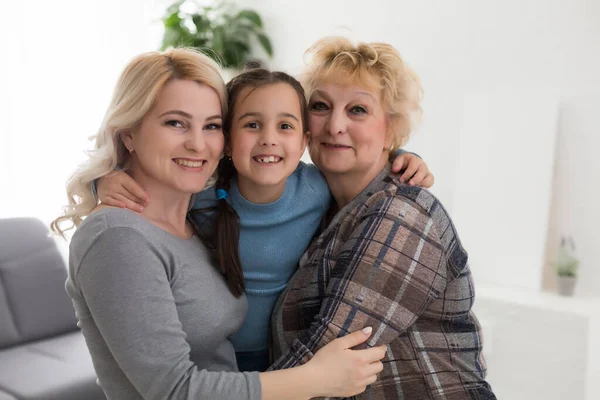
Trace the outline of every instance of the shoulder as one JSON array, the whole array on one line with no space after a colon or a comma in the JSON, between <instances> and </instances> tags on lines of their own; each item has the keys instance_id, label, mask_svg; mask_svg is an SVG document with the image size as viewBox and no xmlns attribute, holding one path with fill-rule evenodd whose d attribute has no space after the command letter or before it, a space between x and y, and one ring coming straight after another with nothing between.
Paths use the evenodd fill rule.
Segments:
<instances>
[{"instance_id":1,"label":"shoulder","mask_svg":"<svg viewBox=\"0 0 600 400\"><path fill-rule=\"evenodd\" d=\"M356 215L364 217L382 217L394 220L401 220L405 226L424 231L429 224L429 229L439 238L447 225L451 222L448 213L438 198L428 190L420 187L411 186L401 183L394 174L388 174L380 178L371 192L366 193L364 202L358 207L362 207Z\"/></svg>"},{"instance_id":2,"label":"shoulder","mask_svg":"<svg viewBox=\"0 0 600 400\"><path fill-rule=\"evenodd\" d=\"M216 186L212 186L200 192L195 194L193 197L193 204L192 209L208 209L216 206L217 199L216 196Z\"/></svg>"},{"instance_id":3,"label":"shoulder","mask_svg":"<svg viewBox=\"0 0 600 400\"><path fill-rule=\"evenodd\" d=\"M90 214L77 229L71 241L69 248L71 262L77 265L84 259L91 249L95 247L97 255L109 259L118 255L138 253L149 250L153 248L149 226L150 222L133 212L128 210L113 208L105 208Z\"/></svg>"},{"instance_id":4,"label":"shoulder","mask_svg":"<svg viewBox=\"0 0 600 400\"><path fill-rule=\"evenodd\" d=\"M452 219L440 200L432 193L426 189L419 187L411 186L401 183L394 174L389 174L382 178L373 192L369 193L358 215L362 214L362 218L383 218L397 222L410 231L427 239L447 255L449 263L457 268L457 272L467 264L467 254L460 241Z\"/></svg>"},{"instance_id":5,"label":"shoulder","mask_svg":"<svg viewBox=\"0 0 600 400\"><path fill-rule=\"evenodd\" d=\"M323 175L314 164L309 164L302 162L300 163L292 175L288 179L295 181L297 190L322 204L324 204L328 207L331 197L328 185Z\"/></svg>"}]
</instances>

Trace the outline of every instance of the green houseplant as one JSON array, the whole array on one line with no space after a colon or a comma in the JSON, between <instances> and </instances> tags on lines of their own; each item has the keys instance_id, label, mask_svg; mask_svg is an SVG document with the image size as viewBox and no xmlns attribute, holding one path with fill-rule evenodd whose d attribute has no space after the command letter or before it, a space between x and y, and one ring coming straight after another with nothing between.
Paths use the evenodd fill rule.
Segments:
<instances>
[{"instance_id":1,"label":"green houseplant","mask_svg":"<svg viewBox=\"0 0 600 400\"><path fill-rule=\"evenodd\" d=\"M164 50L171 47L185 46L196 48L217 61L225 68L240 70L249 61L253 43L258 43L270 58L273 53L271 42L263 30L263 20L257 12L247 9L239 10L232 4L226 1L216 1L212 6L200 6L195 1L179 0L168 7L162 21L165 29L161 49Z\"/></svg>"},{"instance_id":2,"label":"green houseplant","mask_svg":"<svg viewBox=\"0 0 600 400\"><path fill-rule=\"evenodd\" d=\"M558 256L555 265L557 276L557 287L559 295L572 296L574 293L577 276L578 267L580 262L575 255L576 248L573 238L569 236L562 236L558 254Z\"/></svg>"}]
</instances>

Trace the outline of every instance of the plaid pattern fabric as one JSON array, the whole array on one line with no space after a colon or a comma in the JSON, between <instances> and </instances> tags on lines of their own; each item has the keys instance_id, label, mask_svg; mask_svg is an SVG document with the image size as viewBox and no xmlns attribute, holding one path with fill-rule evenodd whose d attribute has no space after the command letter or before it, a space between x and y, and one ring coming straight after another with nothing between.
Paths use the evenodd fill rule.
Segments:
<instances>
[{"instance_id":1,"label":"plaid pattern fabric","mask_svg":"<svg viewBox=\"0 0 600 400\"><path fill-rule=\"evenodd\" d=\"M356 399L496 399L485 379L486 366L481 354L482 344L480 325L471 311L474 299L474 289L465 251L462 247L450 218L440 202L426 190L402 184L390 173L390 165L354 200L340 211L318 238L314 240L301 260L299 269L280 298L273 315L274 354L279 357L271 369L289 368L308 362L315 352L334 339L367 326L374 327L368 346L389 345L378 380Z\"/></svg>"}]
</instances>

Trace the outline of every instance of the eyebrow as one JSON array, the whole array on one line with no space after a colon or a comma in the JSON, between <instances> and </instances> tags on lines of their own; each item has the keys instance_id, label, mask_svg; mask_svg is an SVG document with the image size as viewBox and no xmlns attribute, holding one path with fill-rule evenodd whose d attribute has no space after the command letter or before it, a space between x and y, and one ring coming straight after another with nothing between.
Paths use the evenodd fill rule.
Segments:
<instances>
[{"instance_id":1,"label":"eyebrow","mask_svg":"<svg viewBox=\"0 0 600 400\"><path fill-rule=\"evenodd\" d=\"M355 92L356 95L367 96L377 103L379 103L378 102L375 96L368 92L358 91L360 92ZM325 92L321 90L317 89L313 92L316 94L327 99L330 99L330 96Z\"/></svg>"},{"instance_id":2,"label":"eyebrow","mask_svg":"<svg viewBox=\"0 0 600 400\"><path fill-rule=\"evenodd\" d=\"M184 117L189 119L193 119L193 116L190 114L181 110L170 110L160 115L159 118L169 114L173 114L180 115ZM206 120L222 119L222 115L212 115L214 116L207 117Z\"/></svg>"},{"instance_id":3,"label":"eyebrow","mask_svg":"<svg viewBox=\"0 0 600 400\"><path fill-rule=\"evenodd\" d=\"M248 112L241 115L238 119L238 121L244 118L249 117L262 117L262 114L257 112ZM294 115L290 113L285 112L281 113L280 113L276 116L281 117L288 117L300 122L298 118Z\"/></svg>"}]
</instances>

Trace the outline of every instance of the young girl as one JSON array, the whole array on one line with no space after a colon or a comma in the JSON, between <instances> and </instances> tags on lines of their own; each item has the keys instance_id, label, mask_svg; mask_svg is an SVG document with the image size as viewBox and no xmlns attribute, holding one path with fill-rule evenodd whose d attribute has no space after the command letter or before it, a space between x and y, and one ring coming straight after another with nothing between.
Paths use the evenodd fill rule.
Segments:
<instances>
[{"instance_id":1,"label":"young girl","mask_svg":"<svg viewBox=\"0 0 600 400\"><path fill-rule=\"evenodd\" d=\"M315 166L299 162L310 138L308 128L308 107L302 86L296 79L282 72L271 72L260 68L245 72L231 80L227 86L229 111L224 118L225 154L218 167L218 177L215 187L198 194L193 206L198 225L205 226L207 221L214 221L213 230L205 232L204 242L214 250L215 260L223 271L233 269L240 291L245 290L248 298L248 314L242 327L232 338L240 371L263 371L269 366L270 318L275 303L295 270L302 255L317 232L321 220L330 204L331 196L326 181ZM125 173L120 171L98 181L98 196L103 203L140 210L147 201L146 193ZM395 170L406 169L402 177L413 184L430 187L434 179L420 158L408 153L399 155L395 162Z\"/></svg>"}]
</instances>

